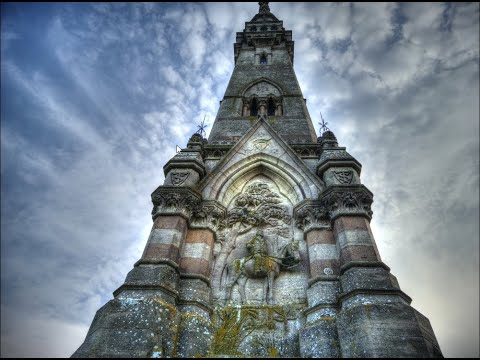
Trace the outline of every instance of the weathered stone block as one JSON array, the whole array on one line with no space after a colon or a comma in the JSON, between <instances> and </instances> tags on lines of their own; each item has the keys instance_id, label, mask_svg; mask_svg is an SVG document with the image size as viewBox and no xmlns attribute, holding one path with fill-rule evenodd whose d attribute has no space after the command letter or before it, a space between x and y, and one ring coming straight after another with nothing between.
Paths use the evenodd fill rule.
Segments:
<instances>
[{"instance_id":1,"label":"weathered stone block","mask_svg":"<svg viewBox=\"0 0 480 360\"><path fill-rule=\"evenodd\" d=\"M210 269L211 269L209 261L203 259L187 257L183 257L180 261L180 272L190 274L198 274L203 276L207 278L210 276Z\"/></svg>"},{"instance_id":2,"label":"weathered stone block","mask_svg":"<svg viewBox=\"0 0 480 360\"><path fill-rule=\"evenodd\" d=\"M211 293L210 286L204 281L200 279L188 278L182 278L180 281L179 299L182 301L196 301L201 302L207 306L210 306L211 298Z\"/></svg>"},{"instance_id":3,"label":"weathered stone block","mask_svg":"<svg viewBox=\"0 0 480 360\"><path fill-rule=\"evenodd\" d=\"M318 320L314 323L306 326L300 330L299 340L300 346L300 356L310 358L335 358L340 356L339 347L339 342L337 334L335 317L332 316L328 317L324 317Z\"/></svg>"},{"instance_id":4,"label":"weathered stone block","mask_svg":"<svg viewBox=\"0 0 480 360\"><path fill-rule=\"evenodd\" d=\"M399 290L398 282L392 274L383 268L377 267L354 267L344 272L340 278L341 287L343 293L348 293L358 289L379 290Z\"/></svg>"},{"instance_id":5,"label":"weathered stone block","mask_svg":"<svg viewBox=\"0 0 480 360\"><path fill-rule=\"evenodd\" d=\"M311 246L317 244L335 244L336 242L333 232L330 230L325 229L319 230L314 229L314 230L309 231L306 235L306 239L308 246Z\"/></svg>"},{"instance_id":6,"label":"weathered stone block","mask_svg":"<svg viewBox=\"0 0 480 360\"><path fill-rule=\"evenodd\" d=\"M338 300L338 296L340 292L340 285L339 281L317 281L308 288L307 293L308 303L309 309L318 305L336 305Z\"/></svg>"},{"instance_id":7,"label":"weathered stone block","mask_svg":"<svg viewBox=\"0 0 480 360\"><path fill-rule=\"evenodd\" d=\"M395 357L434 357L440 354L439 350L427 345L414 310L408 305L400 303L393 304L370 304L360 305L338 312L337 321L341 352L343 357L380 357L384 358Z\"/></svg>"},{"instance_id":8,"label":"weathered stone block","mask_svg":"<svg viewBox=\"0 0 480 360\"><path fill-rule=\"evenodd\" d=\"M372 245L351 245L345 247L341 249L340 254L340 262L342 266L350 262L355 261L369 261L374 262L378 261L377 255L375 249Z\"/></svg>"},{"instance_id":9,"label":"weathered stone block","mask_svg":"<svg viewBox=\"0 0 480 360\"><path fill-rule=\"evenodd\" d=\"M84 343L71 357L150 357L155 352L160 353L164 356L174 356L176 348L176 337L178 322L178 313L174 306L166 301L160 296L138 298L138 293L136 298L125 297L112 300L97 312L90 331Z\"/></svg>"},{"instance_id":10,"label":"weathered stone block","mask_svg":"<svg viewBox=\"0 0 480 360\"><path fill-rule=\"evenodd\" d=\"M336 238L340 233L346 230L369 230L369 223L365 218L357 216L342 216L337 218L334 222L334 233Z\"/></svg>"},{"instance_id":11,"label":"weathered stone block","mask_svg":"<svg viewBox=\"0 0 480 360\"><path fill-rule=\"evenodd\" d=\"M340 269L340 261L336 259L326 259L324 260L316 260L310 262L310 279L314 279L319 276L332 275L339 275Z\"/></svg>"},{"instance_id":12,"label":"weathered stone block","mask_svg":"<svg viewBox=\"0 0 480 360\"><path fill-rule=\"evenodd\" d=\"M135 286L149 286L153 287L158 286L162 286L173 291L176 291L179 277L177 270L168 265L164 264L152 265L145 264L134 267L127 275L125 282L126 285Z\"/></svg>"},{"instance_id":13,"label":"weathered stone block","mask_svg":"<svg viewBox=\"0 0 480 360\"><path fill-rule=\"evenodd\" d=\"M158 229L172 229L176 230L180 233L184 233L186 232L188 227L187 224L186 220L180 216L157 216L159 217L155 218L153 228Z\"/></svg>"},{"instance_id":14,"label":"weathered stone block","mask_svg":"<svg viewBox=\"0 0 480 360\"><path fill-rule=\"evenodd\" d=\"M200 315L195 311L188 312L182 312L179 329L177 356L180 357L204 357L209 354L212 334L212 326L210 320Z\"/></svg>"}]
</instances>

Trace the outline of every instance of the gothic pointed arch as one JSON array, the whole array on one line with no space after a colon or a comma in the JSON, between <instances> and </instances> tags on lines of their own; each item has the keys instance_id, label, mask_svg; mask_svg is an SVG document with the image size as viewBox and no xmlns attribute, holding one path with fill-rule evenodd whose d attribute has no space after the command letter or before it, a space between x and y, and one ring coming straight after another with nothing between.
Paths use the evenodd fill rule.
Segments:
<instances>
[{"instance_id":1,"label":"gothic pointed arch","mask_svg":"<svg viewBox=\"0 0 480 360\"><path fill-rule=\"evenodd\" d=\"M248 91L251 90L257 85L261 84L277 91L272 92L277 96L282 96L286 93L282 86L278 83L270 79L265 77L261 77L245 85L241 91L242 96L247 96ZM268 95L268 92L266 92L265 95Z\"/></svg>"},{"instance_id":2,"label":"gothic pointed arch","mask_svg":"<svg viewBox=\"0 0 480 360\"><path fill-rule=\"evenodd\" d=\"M201 181L200 188L204 199L216 200L223 204L227 204L242 185L251 178L259 174L266 174L278 184L280 184L287 197L295 204L307 199L315 199L324 187L323 183L309 171L301 160L273 130L266 122L259 120L250 130L228 153L210 174Z\"/></svg>"},{"instance_id":3,"label":"gothic pointed arch","mask_svg":"<svg viewBox=\"0 0 480 360\"><path fill-rule=\"evenodd\" d=\"M258 154L245 159L224 170L220 176L213 180L212 186L204 192L204 196L225 205L229 204L232 198L238 193L238 189L253 178L260 175L266 176L279 186L283 195L289 199L292 204L297 204L305 199L316 197L311 188L311 184L305 176L304 176L292 166L283 161L279 161L271 156L266 154Z\"/></svg>"}]
</instances>

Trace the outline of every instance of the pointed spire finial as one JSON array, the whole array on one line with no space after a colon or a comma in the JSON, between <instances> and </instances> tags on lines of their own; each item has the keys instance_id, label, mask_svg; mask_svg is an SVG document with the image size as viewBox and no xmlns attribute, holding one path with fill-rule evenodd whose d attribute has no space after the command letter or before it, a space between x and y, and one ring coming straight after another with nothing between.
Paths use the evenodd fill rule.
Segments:
<instances>
[{"instance_id":1,"label":"pointed spire finial","mask_svg":"<svg viewBox=\"0 0 480 360\"><path fill-rule=\"evenodd\" d=\"M323 135L326 131L330 131L330 129L326 126L328 123L329 122L325 122L321 113L320 114L321 118L321 122L319 122L320 129L320 135Z\"/></svg>"},{"instance_id":2,"label":"pointed spire finial","mask_svg":"<svg viewBox=\"0 0 480 360\"><path fill-rule=\"evenodd\" d=\"M198 129L196 133L196 134L200 134L203 137L207 136L206 135L205 128L209 125L205 124L205 119L206 115L205 114L204 118L200 124L201 125L197 125Z\"/></svg>"},{"instance_id":3,"label":"pointed spire finial","mask_svg":"<svg viewBox=\"0 0 480 360\"><path fill-rule=\"evenodd\" d=\"M259 9L259 13L269 13L270 11L270 9L268 5L268 2L260 2L258 3L260 7Z\"/></svg>"}]
</instances>

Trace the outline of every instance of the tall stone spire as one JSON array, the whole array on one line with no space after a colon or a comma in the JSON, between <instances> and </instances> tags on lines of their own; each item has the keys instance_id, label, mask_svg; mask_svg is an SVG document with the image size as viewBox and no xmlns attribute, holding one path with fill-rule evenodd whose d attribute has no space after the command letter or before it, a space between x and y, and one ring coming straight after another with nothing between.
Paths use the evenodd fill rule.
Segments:
<instances>
[{"instance_id":1,"label":"tall stone spire","mask_svg":"<svg viewBox=\"0 0 480 360\"><path fill-rule=\"evenodd\" d=\"M389 268L381 259L370 225L373 195L360 181L361 164L342 147L333 132L323 126L321 135L317 139L293 66L294 45L292 35L270 11L267 2L261 2L259 11L237 36L234 46L235 66L208 140L200 130L191 136L185 147L163 166L165 181L151 194L153 226L144 251L110 301L97 312L84 342L72 356L77 357L319 357L442 357L441 352L428 319L410 306L411 300L402 290Z\"/></svg>"},{"instance_id":2,"label":"tall stone spire","mask_svg":"<svg viewBox=\"0 0 480 360\"><path fill-rule=\"evenodd\" d=\"M283 21L279 20L271 13L267 2L261 2L259 13L254 16L250 22L246 22L244 30L236 33L236 41L234 45L234 53L235 67L218 112L209 137L209 144L233 144L248 131L252 123L259 115L267 115L269 123L282 138L290 144L301 144L311 142L315 142L317 137L301 90L293 67L294 51L294 42L292 38L292 31L283 28Z\"/></svg>"}]
</instances>

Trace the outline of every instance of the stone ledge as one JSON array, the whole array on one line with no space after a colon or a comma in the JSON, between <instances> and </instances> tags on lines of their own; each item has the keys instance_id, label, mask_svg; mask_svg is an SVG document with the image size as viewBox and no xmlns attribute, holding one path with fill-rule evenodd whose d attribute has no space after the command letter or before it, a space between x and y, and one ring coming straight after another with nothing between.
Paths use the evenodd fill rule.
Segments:
<instances>
[{"instance_id":1,"label":"stone ledge","mask_svg":"<svg viewBox=\"0 0 480 360\"><path fill-rule=\"evenodd\" d=\"M338 303L339 305L344 301L356 295L362 295L360 294L369 295L395 295L399 296L409 304L411 303L412 299L406 294L402 290L390 289L392 290L386 289L379 290L369 289L357 289L350 292L341 294L338 297Z\"/></svg>"},{"instance_id":2,"label":"stone ledge","mask_svg":"<svg viewBox=\"0 0 480 360\"><path fill-rule=\"evenodd\" d=\"M195 279L200 280L206 283L206 285L210 287L211 286L210 279L205 276L200 274L190 273L180 273L180 279Z\"/></svg>"},{"instance_id":3,"label":"stone ledge","mask_svg":"<svg viewBox=\"0 0 480 360\"><path fill-rule=\"evenodd\" d=\"M339 308L338 304L324 304L320 303L320 304L315 305L304 310L303 312L304 316L307 316L312 313L322 309L332 309L336 312ZM323 316L329 316L334 317L337 315L327 314Z\"/></svg>"},{"instance_id":4,"label":"stone ledge","mask_svg":"<svg viewBox=\"0 0 480 360\"><path fill-rule=\"evenodd\" d=\"M204 177L206 175L205 166L198 161L196 160L185 159L185 160L176 159L174 160L170 160L164 167L164 172L165 178L169 172L174 169L191 169L195 171L199 174L200 178L200 179Z\"/></svg>"},{"instance_id":5,"label":"stone ledge","mask_svg":"<svg viewBox=\"0 0 480 360\"><path fill-rule=\"evenodd\" d=\"M346 160L340 159L331 160L329 159L325 160L317 166L317 174L320 178L321 177L325 171L331 167L351 167L355 170L356 170L359 175L361 171L361 167L360 163L356 160L352 158L353 159L344 159Z\"/></svg>"},{"instance_id":6,"label":"stone ledge","mask_svg":"<svg viewBox=\"0 0 480 360\"><path fill-rule=\"evenodd\" d=\"M155 286L147 285L135 285L123 284L117 289L113 292L113 296L116 297L122 292L126 290L158 290L165 293L170 296L176 299L180 296L179 295L178 291L167 288L160 285Z\"/></svg>"},{"instance_id":7,"label":"stone ledge","mask_svg":"<svg viewBox=\"0 0 480 360\"><path fill-rule=\"evenodd\" d=\"M177 305L184 306L188 306L188 305L192 306L196 306L207 312L211 315L213 314L214 308L209 305L205 303L199 301L191 300L178 300L177 303Z\"/></svg>"},{"instance_id":8,"label":"stone ledge","mask_svg":"<svg viewBox=\"0 0 480 360\"><path fill-rule=\"evenodd\" d=\"M316 277L309 280L308 281L308 288L309 288L313 285L319 281L339 281L339 276L335 275L320 275Z\"/></svg>"},{"instance_id":9,"label":"stone ledge","mask_svg":"<svg viewBox=\"0 0 480 360\"><path fill-rule=\"evenodd\" d=\"M390 269L387 265L380 261L376 262L370 261L352 261L340 267L340 275L343 275L344 272L354 267L379 267L383 268L388 271L390 271Z\"/></svg>"},{"instance_id":10,"label":"stone ledge","mask_svg":"<svg viewBox=\"0 0 480 360\"><path fill-rule=\"evenodd\" d=\"M145 259L141 259L137 261L134 265L134 267L137 267L141 265L164 265L162 264L168 265L174 268L178 272L179 265L172 260L166 258L164 259L151 260Z\"/></svg>"}]
</instances>

